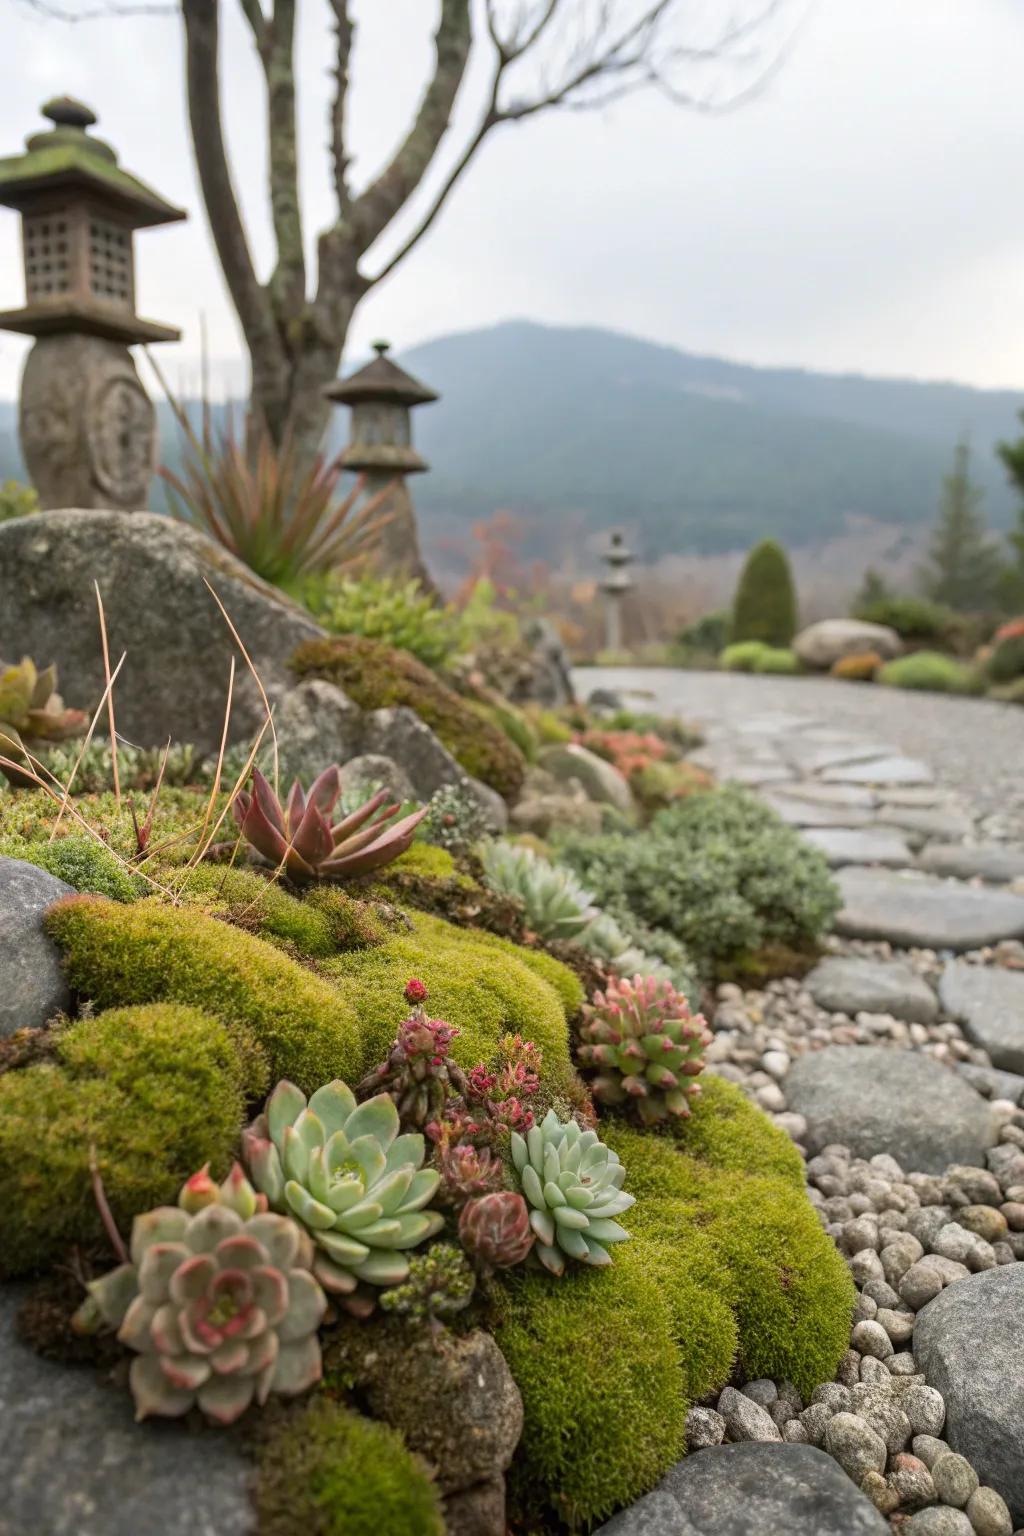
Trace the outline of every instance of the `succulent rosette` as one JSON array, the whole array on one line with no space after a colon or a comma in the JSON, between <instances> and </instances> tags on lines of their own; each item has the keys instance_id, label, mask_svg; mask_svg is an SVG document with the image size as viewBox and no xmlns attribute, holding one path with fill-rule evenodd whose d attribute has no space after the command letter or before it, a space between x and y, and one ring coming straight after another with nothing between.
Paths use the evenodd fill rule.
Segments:
<instances>
[{"instance_id":1,"label":"succulent rosette","mask_svg":"<svg viewBox=\"0 0 1024 1536\"><path fill-rule=\"evenodd\" d=\"M511 1267L524 1261L533 1247L535 1235L530 1219L530 1212L523 1195L513 1191L496 1191L472 1198L464 1206L459 1218L459 1236L464 1248L485 1268L500 1268Z\"/></svg>"},{"instance_id":2,"label":"succulent rosette","mask_svg":"<svg viewBox=\"0 0 1024 1536\"><path fill-rule=\"evenodd\" d=\"M668 1116L685 1117L690 1113L688 1101L701 1092L694 1080L704 1068L704 1050L713 1038L702 1015L692 1013L685 997L666 980L636 975L632 980L612 977L603 991L595 991L592 1003L584 1006L578 1054L580 1064L597 1072L590 1086L599 1103L614 1106L631 1103L645 1124L652 1124Z\"/></svg>"},{"instance_id":3,"label":"succulent rosette","mask_svg":"<svg viewBox=\"0 0 1024 1536\"><path fill-rule=\"evenodd\" d=\"M253 1181L273 1209L295 1216L316 1244L312 1271L327 1291L350 1295L360 1281L379 1286L398 1285L408 1277L406 1252L441 1230L443 1216L423 1209L438 1191L439 1173L422 1167L426 1148L422 1133L400 1134L399 1113L388 1094L379 1094L358 1105L350 1088L338 1079L318 1089L309 1100L292 1082L280 1081L268 1100L264 1111L242 1135L243 1156Z\"/></svg>"},{"instance_id":4,"label":"succulent rosette","mask_svg":"<svg viewBox=\"0 0 1024 1536\"><path fill-rule=\"evenodd\" d=\"M128 1262L93 1283L77 1321L86 1332L101 1322L118 1329L118 1339L136 1352L129 1375L138 1418L181 1416L197 1405L214 1423L226 1425L237 1419L253 1401L262 1406L272 1392L292 1397L316 1383L322 1372L317 1330L328 1302L312 1272L313 1244L295 1221L268 1212L236 1163L229 1178L218 1188L204 1170L184 1185L177 1207L160 1207L135 1219Z\"/></svg>"},{"instance_id":5,"label":"succulent rosette","mask_svg":"<svg viewBox=\"0 0 1024 1536\"><path fill-rule=\"evenodd\" d=\"M524 1136L514 1132L511 1137L511 1153L530 1212L530 1224L538 1240L534 1249L541 1263L553 1274L562 1275L567 1257L594 1266L606 1266L613 1261L607 1247L628 1239L629 1233L614 1219L635 1204L635 1198L621 1189L626 1173L615 1152L600 1141L595 1130L583 1130L575 1120L561 1122L553 1109Z\"/></svg>"}]
</instances>

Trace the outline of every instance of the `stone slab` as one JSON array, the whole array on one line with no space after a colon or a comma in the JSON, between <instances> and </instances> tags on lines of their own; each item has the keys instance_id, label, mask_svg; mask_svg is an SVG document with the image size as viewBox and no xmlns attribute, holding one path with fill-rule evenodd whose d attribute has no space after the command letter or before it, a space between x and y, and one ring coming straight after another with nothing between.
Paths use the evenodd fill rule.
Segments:
<instances>
[{"instance_id":1,"label":"stone slab","mask_svg":"<svg viewBox=\"0 0 1024 1536\"><path fill-rule=\"evenodd\" d=\"M908 757L892 755L853 764L826 769L822 775L823 782L874 785L914 785L932 783L933 773L926 763Z\"/></svg>"},{"instance_id":2,"label":"stone slab","mask_svg":"<svg viewBox=\"0 0 1024 1536\"><path fill-rule=\"evenodd\" d=\"M946 842L954 842L969 835L973 829L971 819L964 813L955 809L931 808L885 804L878 810L877 821L881 824L896 827L908 834L913 834L922 842L929 838L941 839Z\"/></svg>"},{"instance_id":3,"label":"stone slab","mask_svg":"<svg viewBox=\"0 0 1024 1536\"><path fill-rule=\"evenodd\" d=\"M937 1017L938 1003L934 992L927 982L908 966L898 961L887 961L856 957L836 956L826 958L807 975L804 986L819 1006L829 1011L854 1015L859 1012L890 1015L908 1022L931 1023Z\"/></svg>"},{"instance_id":4,"label":"stone slab","mask_svg":"<svg viewBox=\"0 0 1024 1536\"><path fill-rule=\"evenodd\" d=\"M899 755L899 749L887 743L872 742L851 738L844 742L822 745L806 744L798 737L785 747L786 757L804 773L815 774L831 768L892 757Z\"/></svg>"},{"instance_id":5,"label":"stone slab","mask_svg":"<svg viewBox=\"0 0 1024 1536\"><path fill-rule=\"evenodd\" d=\"M940 979L939 996L944 1009L960 1022L968 1038L988 1052L994 1066L1008 1072L1024 1074L1024 973L1000 967L976 966L960 961L948 963Z\"/></svg>"},{"instance_id":6,"label":"stone slab","mask_svg":"<svg viewBox=\"0 0 1024 1536\"><path fill-rule=\"evenodd\" d=\"M180 1421L151 1421L135 1424L129 1390L105 1384L91 1369L64 1367L39 1357L15 1337L14 1319L23 1294L22 1287L3 1287L0 1298L0 1536L253 1536L257 1522L249 1499L254 1467L241 1454L237 1433L212 1429L193 1432Z\"/></svg>"},{"instance_id":7,"label":"stone slab","mask_svg":"<svg viewBox=\"0 0 1024 1536\"><path fill-rule=\"evenodd\" d=\"M815 779L796 783L781 792L788 798L811 804L855 810L873 810L878 802L878 798L872 790L863 786L823 784Z\"/></svg>"},{"instance_id":8,"label":"stone slab","mask_svg":"<svg viewBox=\"0 0 1024 1536\"><path fill-rule=\"evenodd\" d=\"M886 829L862 829L847 827L813 827L805 830L805 838L824 855L831 867L838 868L847 865L878 865L890 868L903 868L913 863L913 854L905 841L897 832Z\"/></svg>"},{"instance_id":9,"label":"stone slab","mask_svg":"<svg viewBox=\"0 0 1024 1536\"><path fill-rule=\"evenodd\" d=\"M870 811L818 804L789 797L781 792L767 792L764 797L771 806L787 825L802 828L832 827L849 828L863 827L870 824L873 815Z\"/></svg>"},{"instance_id":10,"label":"stone slab","mask_svg":"<svg viewBox=\"0 0 1024 1536\"><path fill-rule=\"evenodd\" d=\"M965 879L978 878L991 883L1007 883L1024 878L1024 851L1004 844L960 844L933 843L925 847L920 858L920 867L941 876Z\"/></svg>"},{"instance_id":11,"label":"stone slab","mask_svg":"<svg viewBox=\"0 0 1024 1536\"><path fill-rule=\"evenodd\" d=\"M1006 892L976 888L923 875L903 875L890 871L848 867L836 875L844 905L836 920L836 930L844 936L887 940L897 945L961 951L1024 936L1024 898Z\"/></svg>"},{"instance_id":12,"label":"stone slab","mask_svg":"<svg viewBox=\"0 0 1024 1536\"><path fill-rule=\"evenodd\" d=\"M994 1487L1007 1502L1016 1527L1024 1520L1024 1264L1016 1263L973 1274L944 1289L917 1317L912 1346L916 1363L926 1372L929 1384L942 1393L946 1404L945 1435L952 1447L970 1461L984 1485Z\"/></svg>"},{"instance_id":13,"label":"stone slab","mask_svg":"<svg viewBox=\"0 0 1024 1536\"><path fill-rule=\"evenodd\" d=\"M23 861L0 856L0 1039L24 1028L39 1028L56 1013L69 1007L71 1000L57 949L44 930L43 918L47 908L64 895L72 894L72 888L43 869Z\"/></svg>"},{"instance_id":14,"label":"stone slab","mask_svg":"<svg viewBox=\"0 0 1024 1536\"><path fill-rule=\"evenodd\" d=\"M784 1083L788 1109L804 1116L808 1128L801 1141L813 1155L832 1142L848 1145L855 1156L869 1157L887 1152L909 1170L941 1174L952 1162L982 1167L994 1136L992 1114L986 1101L950 1069L917 1052L876 1046L829 1046L798 1058Z\"/></svg>"},{"instance_id":15,"label":"stone slab","mask_svg":"<svg viewBox=\"0 0 1024 1536\"><path fill-rule=\"evenodd\" d=\"M989 1099L1002 1099L1019 1106L1024 1106L1024 1075L1008 1072L992 1067L986 1067L970 1062L957 1062L954 1067L974 1089Z\"/></svg>"}]
</instances>

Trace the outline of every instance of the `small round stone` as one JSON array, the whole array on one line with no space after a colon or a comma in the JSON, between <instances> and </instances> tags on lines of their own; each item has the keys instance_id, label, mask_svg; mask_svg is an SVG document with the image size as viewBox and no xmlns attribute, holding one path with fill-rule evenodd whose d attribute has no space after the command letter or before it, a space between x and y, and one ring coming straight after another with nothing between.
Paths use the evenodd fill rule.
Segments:
<instances>
[{"instance_id":1,"label":"small round stone","mask_svg":"<svg viewBox=\"0 0 1024 1536\"><path fill-rule=\"evenodd\" d=\"M851 1333L851 1346L856 1349L863 1355L869 1355L879 1360L885 1360L894 1353L893 1343L885 1328L876 1320L866 1320L856 1324Z\"/></svg>"},{"instance_id":2,"label":"small round stone","mask_svg":"<svg viewBox=\"0 0 1024 1536\"><path fill-rule=\"evenodd\" d=\"M840 1412L849 1412L851 1408L851 1392L848 1386L835 1382L828 1382L817 1387L812 1395L811 1404L824 1403L832 1414Z\"/></svg>"},{"instance_id":3,"label":"small round stone","mask_svg":"<svg viewBox=\"0 0 1024 1536\"><path fill-rule=\"evenodd\" d=\"M923 1259L913 1264L902 1276L898 1285L899 1296L912 1310L919 1311L939 1294L943 1286L942 1276L934 1265Z\"/></svg>"},{"instance_id":4,"label":"small round stone","mask_svg":"<svg viewBox=\"0 0 1024 1536\"><path fill-rule=\"evenodd\" d=\"M952 1454L947 1443L939 1438L929 1435L917 1435L913 1438L911 1448L914 1455L924 1462L932 1470L937 1459L942 1456Z\"/></svg>"},{"instance_id":5,"label":"small round stone","mask_svg":"<svg viewBox=\"0 0 1024 1536\"><path fill-rule=\"evenodd\" d=\"M829 1421L825 1433L825 1447L857 1485L868 1470L884 1472L887 1458L885 1442L863 1419L851 1413L836 1413Z\"/></svg>"},{"instance_id":6,"label":"small round stone","mask_svg":"<svg viewBox=\"0 0 1024 1536\"><path fill-rule=\"evenodd\" d=\"M876 1318L877 1323L883 1328L894 1346L908 1343L912 1337L915 1324L915 1315L908 1311L895 1311L891 1309L879 1309Z\"/></svg>"},{"instance_id":7,"label":"small round stone","mask_svg":"<svg viewBox=\"0 0 1024 1536\"><path fill-rule=\"evenodd\" d=\"M826 1404L819 1402L808 1407L800 1413L799 1420L804 1427L807 1435L808 1443L819 1448L823 1443L827 1426L832 1416L830 1410Z\"/></svg>"},{"instance_id":8,"label":"small round stone","mask_svg":"<svg viewBox=\"0 0 1024 1536\"><path fill-rule=\"evenodd\" d=\"M685 1435L687 1447L690 1451L721 1444L725 1437L726 1427L724 1418L713 1409L698 1406L690 1409L686 1416L685 1427Z\"/></svg>"},{"instance_id":9,"label":"small round stone","mask_svg":"<svg viewBox=\"0 0 1024 1536\"><path fill-rule=\"evenodd\" d=\"M959 1225L992 1244L1003 1238L1008 1230L1008 1223L1004 1212L987 1205L969 1205L958 1212Z\"/></svg>"},{"instance_id":10,"label":"small round stone","mask_svg":"<svg viewBox=\"0 0 1024 1536\"><path fill-rule=\"evenodd\" d=\"M941 1501L958 1508L964 1508L979 1485L979 1478L966 1458L954 1452L946 1451L933 1462L931 1469L936 1492Z\"/></svg>"},{"instance_id":11,"label":"small round stone","mask_svg":"<svg viewBox=\"0 0 1024 1536\"><path fill-rule=\"evenodd\" d=\"M903 1378L917 1375L916 1364L913 1354L907 1350L894 1355L885 1364L891 1376Z\"/></svg>"},{"instance_id":12,"label":"small round stone","mask_svg":"<svg viewBox=\"0 0 1024 1536\"><path fill-rule=\"evenodd\" d=\"M923 1462L913 1455L900 1453L893 1457L888 1480L889 1484L898 1495L901 1505L909 1509L920 1508L935 1501L936 1490L931 1473Z\"/></svg>"},{"instance_id":13,"label":"small round stone","mask_svg":"<svg viewBox=\"0 0 1024 1536\"><path fill-rule=\"evenodd\" d=\"M855 1282L858 1286L865 1286L869 1281L884 1279L884 1272L881 1260L877 1252L870 1248L864 1248L853 1255L849 1260L849 1268Z\"/></svg>"},{"instance_id":14,"label":"small round stone","mask_svg":"<svg viewBox=\"0 0 1024 1536\"><path fill-rule=\"evenodd\" d=\"M909 1419L914 1433L939 1436L945 1421L945 1404L942 1395L935 1389L926 1385L912 1385L902 1395L901 1404Z\"/></svg>"},{"instance_id":15,"label":"small round stone","mask_svg":"<svg viewBox=\"0 0 1024 1536\"><path fill-rule=\"evenodd\" d=\"M782 1436L785 1443L798 1444L809 1444L809 1437L807 1429L798 1417L785 1422L782 1426Z\"/></svg>"},{"instance_id":16,"label":"small round stone","mask_svg":"<svg viewBox=\"0 0 1024 1536\"><path fill-rule=\"evenodd\" d=\"M861 1480L860 1489L883 1515L893 1514L900 1504L900 1496L881 1473L870 1469Z\"/></svg>"},{"instance_id":17,"label":"small round stone","mask_svg":"<svg viewBox=\"0 0 1024 1536\"><path fill-rule=\"evenodd\" d=\"M974 1531L970 1521L964 1512L946 1505L936 1505L916 1512L901 1528L901 1536L974 1536Z\"/></svg>"},{"instance_id":18,"label":"small round stone","mask_svg":"<svg viewBox=\"0 0 1024 1536\"><path fill-rule=\"evenodd\" d=\"M1010 1230L1016 1232L1024 1231L1024 1202L1009 1200L1000 1207L1001 1213L1004 1217Z\"/></svg>"},{"instance_id":19,"label":"small round stone","mask_svg":"<svg viewBox=\"0 0 1024 1536\"><path fill-rule=\"evenodd\" d=\"M992 1488L980 1487L971 1496L966 1507L966 1513L977 1536L1013 1536L1013 1523L1006 1504L1002 1497Z\"/></svg>"},{"instance_id":20,"label":"small round stone","mask_svg":"<svg viewBox=\"0 0 1024 1536\"><path fill-rule=\"evenodd\" d=\"M862 1383L873 1385L888 1385L891 1381L890 1373L887 1368L888 1362L883 1362L872 1356L866 1355L861 1359L860 1368L860 1379Z\"/></svg>"}]
</instances>

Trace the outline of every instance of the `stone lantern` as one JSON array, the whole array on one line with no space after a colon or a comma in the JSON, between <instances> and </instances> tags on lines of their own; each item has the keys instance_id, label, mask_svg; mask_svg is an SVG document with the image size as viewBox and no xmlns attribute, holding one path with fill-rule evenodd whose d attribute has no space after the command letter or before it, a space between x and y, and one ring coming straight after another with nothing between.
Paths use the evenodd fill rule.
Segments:
<instances>
[{"instance_id":1,"label":"stone lantern","mask_svg":"<svg viewBox=\"0 0 1024 1536\"><path fill-rule=\"evenodd\" d=\"M0 328L35 336L22 376L19 427L23 455L42 507L144 508L156 462L156 412L139 379L129 347L134 343L178 340L180 331L139 318L135 312L133 230L183 220L187 215L120 167L113 148L87 132L97 118L86 106L61 97L41 108L54 127L30 136L23 154L0 159L0 202L21 213L26 302L23 308L0 313Z\"/></svg>"},{"instance_id":2,"label":"stone lantern","mask_svg":"<svg viewBox=\"0 0 1024 1536\"><path fill-rule=\"evenodd\" d=\"M634 561L634 556L625 544L621 533L614 531L600 557L609 569L599 584L605 600L605 649L616 653L622 649L622 608L625 595L634 586L627 567Z\"/></svg>"},{"instance_id":3,"label":"stone lantern","mask_svg":"<svg viewBox=\"0 0 1024 1536\"><path fill-rule=\"evenodd\" d=\"M374 343L375 359L347 379L338 380L325 391L331 400L351 407L350 439L339 460L345 468L365 476L367 495L372 495L389 485L393 487L385 505L389 520L382 530L375 563L388 573L417 577L427 589L434 590L420 553L413 506L406 482L407 475L426 471L430 467L412 445L411 409L437 400L439 395L396 365L388 356L388 342Z\"/></svg>"}]
</instances>

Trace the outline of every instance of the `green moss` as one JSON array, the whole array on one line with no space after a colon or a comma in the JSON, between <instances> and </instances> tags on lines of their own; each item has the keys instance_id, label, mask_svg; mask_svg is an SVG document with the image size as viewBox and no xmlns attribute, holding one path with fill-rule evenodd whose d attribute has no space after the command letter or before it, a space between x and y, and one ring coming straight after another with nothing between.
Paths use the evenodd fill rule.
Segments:
<instances>
[{"instance_id":1,"label":"green moss","mask_svg":"<svg viewBox=\"0 0 1024 1536\"><path fill-rule=\"evenodd\" d=\"M256 1494L259 1536L362 1536L444 1536L445 1527L439 1495L425 1463L408 1451L400 1433L362 1416L321 1394L266 1438L259 1454L259 1481Z\"/></svg>"},{"instance_id":2,"label":"green moss","mask_svg":"<svg viewBox=\"0 0 1024 1536\"><path fill-rule=\"evenodd\" d=\"M789 1377L806 1393L830 1378L847 1345L854 1291L847 1268L803 1192L802 1162L786 1137L730 1083L710 1078L693 1114L674 1136L642 1132L609 1117L602 1122L602 1137L620 1154L636 1204L623 1219L632 1239L616 1249L613 1268L596 1272L572 1267L560 1281L528 1273L504 1279L496 1335L523 1394L526 1421L513 1487L522 1516L542 1519L545 1502L571 1525L585 1526L648 1490L680 1453L679 1426L688 1405L727 1383L735 1364L748 1376Z\"/></svg>"},{"instance_id":3,"label":"green moss","mask_svg":"<svg viewBox=\"0 0 1024 1536\"><path fill-rule=\"evenodd\" d=\"M244 1112L241 1062L230 1034L217 1020L192 1008L170 1005L115 1010L78 1021L59 1037L56 1052L59 1064L37 1064L0 1077L0 1202L5 1213L1 1264L5 1273L19 1273L66 1255L70 1243L102 1240L103 1231L93 1196L89 1170L89 1147L94 1144L107 1196L123 1234L128 1234L134 1214L172 1200L184 1179L209 1159L219 1177L227 1172Z\"/></svg>"},{"instance_id":4,"label":"green moss","mask_svg":"<svg viewBox=\"0 0 1024 1536\"><path fill-rule=\"evenodd\" d=\"M200 864L190 874L188 884L181 896L186 903L223 916L237 926L266 937L283 941L308 958L331 955L336 949L332 924L327 915L290 894L282 885L251 869Z\"/></svg>"},{"instance_id":5,"label":"green moss","mask_svg":"<svg viewBox=\"0 0 1024 1536\"><path fill-rule=\"evenodd\" d=\"M506 798L515 798L522 786L526 770L523 755L501 729L478 714L415 657L362 637L352 635L305 642L296 653L291 665L299 678L320 677L340 685L361 709L372 710L388 707L410 707L434 732L468 774L490 785Z\"/></svg>"},{"instance_id":6,"label":"green moss","mask_svg":"<svg viewBox=\"0 0 1024 1536\"><path fill-rule=\"evenodd\" d=\"M514 946L490 934L455 927L422 913L412 915L413 932L395 936L381 949L341 956L324 967L340 994L359 1014L365 1050L373 1062L384 1058L403 1010L402 993L407 978L415 975L428 985L430 1014L446 1019L461 1031L453 1047L453 1057L467 1067L490 1057L502 1035L512 1030L532 1040L543 1049L545 1083L556 1089L572 1079L564 998L579 996L578 982L556 962Z\"/></svg>"},{"instance_id":7,"label":"green moss","mask_svg":"<svg viewBox=\"0 0 1024 1536\"><path fill-rule=\"evenodd\" d=\"M75 897L57 904L47 916L50 932L64 951L65 970L73 990L100 1006L173 1000L189 1003L215 1015L234 1031L247 1056L247 1090L256 1095L284 1076L309 1092L337 1075L354 1082L368 1066L354 1009L342 1006L333 987L259 939L194 909L173 909L152 898L126 908L92 897Z\"/></svg>"},{"instance_id":8,"label":"green moss","mask_svg":"<svg viewBox=\"0 0 1024 1536\"><path fill-rule=\"evenodd\" d=\"M642 1263L618 1262L608 1270L577 1269L560 1282L545 1274L513 1272L502 1281L502 1320L494 1333L522 1394L525 1416L521 1443L510 1473L510 1491L518 1514L540 1521L549 1506L573 1529L588 1525L645 1494L684 1450L685 1385L670 1307L655 1273L645 1273Z\"/></svg>"},{"instance_id":9,"label":"green moss","mask_svg":"<svg viewBox=\"0 0 1024 1536\"><path fill-rule=\"evenodd\" d=\"M437 879L446 879L459 877L460 872L451 853L443 848L429 844L417 842L388 867L385 874L415 874L423 877Z\"/></svg>"},{"instance_id":10,"label":"green moss","mask_svg":"<svg viewBox=\"0 0 1024 1536\"><path fill-rule=\"evenodd\" d=\"M29 841L15 837L0 837L0 855L26 861L44 869L77 891L101 894L119 902L132 902L146 891L145 883L123 866L108 849L87 834L72 833L53 842Z\"/></svg>"}]
</instances>

